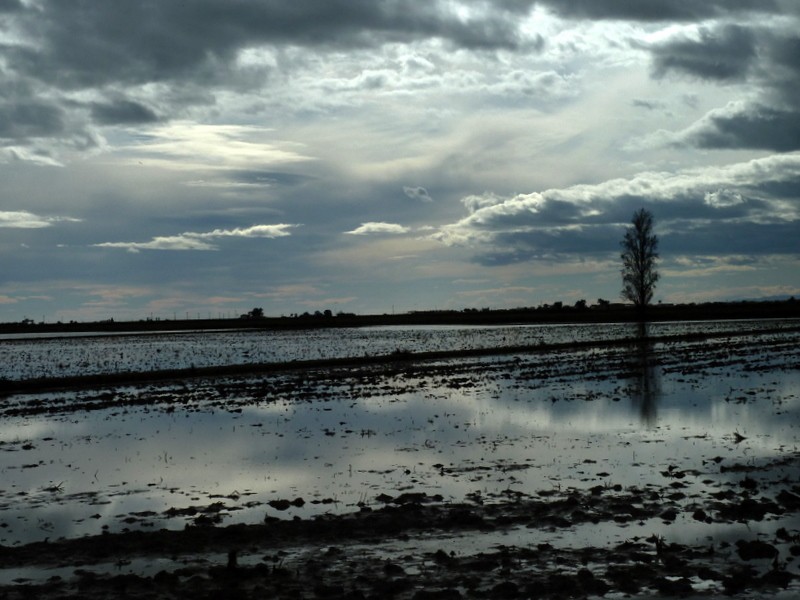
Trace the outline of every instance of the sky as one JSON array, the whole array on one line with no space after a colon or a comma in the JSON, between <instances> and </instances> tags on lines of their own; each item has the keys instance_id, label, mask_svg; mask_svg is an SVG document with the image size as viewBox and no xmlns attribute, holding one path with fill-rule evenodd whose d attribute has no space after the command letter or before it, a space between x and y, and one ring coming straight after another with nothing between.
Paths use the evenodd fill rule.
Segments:
<instances>
[{"instance_id":1,"label":"sky","mask_svg":"<svg viewBox=\"0 0 800 600\"><path fill-rule=\"evenodd\" d=\"M75 321L228 317L259 307L269 316L321 311L381 314L433 309L506 308L621 299L620 242L635 210L652 211L661 256L655 302L695 302L800 295L800 4L795 0L338 0L0 0L0 321Z\"/></svg>"}]
</instances>

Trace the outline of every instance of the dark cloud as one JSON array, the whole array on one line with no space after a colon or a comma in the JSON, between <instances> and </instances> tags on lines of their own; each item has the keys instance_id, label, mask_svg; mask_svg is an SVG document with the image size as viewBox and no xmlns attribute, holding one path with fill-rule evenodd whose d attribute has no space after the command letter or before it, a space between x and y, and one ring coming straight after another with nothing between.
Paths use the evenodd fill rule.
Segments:
<instances>
[{"instance_id":1,"label":"dark cloud","mask_svg":"<svg viewBox=\"0 0 800 600\"><path fill-rule=\"evenodd\" d=\"M547 202L538 212L501 216L484 224L486 231L493 231L491 250L476 259L483 264L510 262L553 256L585 256L618 252L622 229L620 224L628 223L635 209L646 208L656 215L659 227L665 227L670 231L681 231L681 240L695 237L708 238L708 243L695 242L702 246L704 252L713 247L715 252L720 253L719 238L708 234L718 229L727 231L729 227L719 227L720 223L733 223L740 220L748 221L752 216L769 214L770 207L760 199L738 197L729 204L715 205L701 189L681 195L676 193L668 202L655 202L645 194L622 194L595 211L587 212L585 208L564 202ZM747 252L744 242L729 248L730 252ZM774 252L788 251L785 247Z\"/></svg>"},{"instance_id":2,"label":"dark cloud","mask_svg":"<svg viewBox=\"0 0 800 600\"><path fill-rule=\"evenodd\" d=\"M750 12L775 12L779 10L778 4L771 0L650 0L646 1L602 0L538 0L539 4L546 6L560 16L571 18L598 19L615 19L645 21L693 21L718 17L732 14Z\"/></svg>"},{"instance_id":3,"label":"dark cloud","mask_svg":"<svg viewBox=\"0 0 800 600\"><path fill-rule=\"evenodd\" d=\"M796 110L786 110L757 104L737 106L712 112L678 139L683 143L688 143L697 147L707 149L762 149L783 152L800 150L800 113Z\"/></svg>"},{"instance_id":4,"label":"dark cloud","mask_svg":"<svg viewBox=\"0 0 800 600\"><path fill-rule=\"evenodd\" d=\"M771 58L776 63L789 68L795 72L800 71L800 38L796 34L791 36L781 37L775 40L770 51Z\"/></svg>"},{"instance_id":5,"label":"dark cloud","mask_svg":"<svg viewBox=\"0 0 800 600\"><path fill-rule=\"evenodd\" d=\"M154 111L139 103L126 100L119 100L111 103L95 103L91 105L91 113L93 121L102 125L127 125L153 123L158 121L158 117Z\"/></svg>"},{"instance_id":6,"label":"dark cloud","mask_svg":"<svg viewBox=\"0 0 800 600\"><path fill-rule=\"evenodd\" d=\"M493 242L493 248L486 252L477 254L473 257L473 261L484 266L499 266L538 259L543 260L556 260L568 257L588 257L617 251L622 234L622 227L612 224L603 225L585 225L568 228L542 228L529 231L504 232L497 235Z\"/></svg>"},{"instance_id":7,"label":"dark cloud","mask_svg":"<svg viewBox=\"0 0 800 600\"><path fill-rule=\"evenodd\" d=\"M474 198L464 200L470 215L452 226L445 227L436 237L447 243L473 245L479 250L473 260L485 265L498 265L535 259L553 259L557 257L588 257L618 252L623 226L627 225L634 211L643 207L655 214L658 233L671 253L694 252L713 254L795 254L798 243L790 233L800 218L800 210L788 206L786 200L800 195L800 160L797 155L775 156L718 169L693 170L675 174L645 173L630 180L616 179L596 185L582 185L484 202Z\"/></svg>"},{"instance_id":8,"label":"dark cloud","mask_svg":"<svg viewBox=\"0 0 800 600\"><path fill-rule=\"evenodd\" d=\"M32 137L52 137L51 143L91 147L79 140L93 138L92 126L147 124L176 117L197 106L213 107L221 90L240 91L260 89L273 77L282 77L311 56L292 54L298 48L320 52L372 48L388 43L438 38L460 48L479 49L517 48L521 43L519 14L525 3L501 2L498 10L486 10L466 21L446 0L419 3L412 0L309 0L301 3L278 0L194 0L190 2L164 2L157 0L119 0L113 3L85 0L69 3L47 0L24 4L7 0L0 0L3 30L10 32L0 47L3 80L0 95L9 97L8 89L25 88L0 108L0 134L16 143ZM242 51L258 48L275 51L275 63L244 66L239 60ZM113 99L84 105L68 98L76 91L89 90ZM137 92L136 99L128 94L131 87L148 85L149 101L160 107L157 113ZM46 96L50 105L37 100L25 109L24 100ZM89 108L89 119L81 109Z\"/></svg>"},{"instance_id":9,"label":"dark cloud","mask_svg":"<svg viewBox=\"0 0 800 600\"><path fill-rule=\"evenodd\" d=\"M765 95L776 95L784 101L798 103L796 91L800 82L800 38L790 26L770 26L755 22L751 24L723 25L701 28L696 36L682 34L649 48L652 55L652 70L655 77L663 77L669 74L684 74L706 80L719 82L746 81L755 85Z\"/></svg>"},{"instance_id":10,"label":"dark cloud","mask_svg":"<svg viewBox=\"0 0 800 600\"><path fill-rule=\"evenodd\" d=\"M793 29L785 24L754 23L745 25L728 25L701 29L697 37L677 36L651 48L653 74L657 77L665 77L670 74L687 75L706 81L720 83L744 83L751 86L751 98L746 101L734 101L723 107L711 111L687 129L672 136L672 141L680 145L686 144L703 149L752 149L788 152L800 149L800 97L796 94L800 86L800 39Z\"/></svg>"},{"instance_id":11,"label":"dark cloud","mask_svg":"<svg viewBox=\"0 0 800 600\"><path fill-rule=\"evenodd\" d=\"M721 228L718 223L701 224L683 231L673 231L661 236L660 245L663 256L699 253L700 254L724 254L723 249L728 249L728 253L740 255L788 254L793 255L797 253L797 222L791 223L727 223Z\"/></svg>"},{"instance_id":12,"label":"dark cloud","mask_svg":"<svg viewBox=\"0 0 800 600\"><path fill-rule=\"evenodd\" d=\"M800 200L800 176L793 178L788 178L782 181L771 181L763 182L759 185L758 190L761 194L771 197L795 200Z\"/></svg>"},{"instance_id":13,"label":"dark cloud","mask_svg":"<svg viewBox=\"0 0 800 600\"><path fill-rule=\"evenodd\" d=\"M797 251L796 233L797 223L741 223L718 220L705 221L699 216L681 223L671 222L665 231L658 231L667 220L662 207L655 207L657 231L661 255L665 257L693 254L724 255L729 254L746 256L784 254L794 255ZM617 223L596 226L586 225L569 229L539 229L523 232L509 232L498 234L494 239L491 249L474 255L473 262L485 266L499 266L537 260L589 259L596 256L616 254L625 228Z\"/></svg>"},{"instance_id":14,"label":"dark cloud","mask_svg":"<svg viewBox=\"0 0 800 600\"><path fill-rule=\"evenodd\" d=\"M463 21L443 2L418 3L412 0L321 0L292 3L281 0L197 0L193 2L163 2L156 0L120 0L114 3L85 1L66 4L55 0L44 0L18 20L18 24L33 43L6 50L7 60L13 69L66 88L92 87L113 83L131 84L164 81L191 74L209 79L224 76L225 70L240 49L256 45L287 45L313 47L367 47L386 42L438 37L465 48L515 48L520 42L517 24L507 11L497 11L472 21Z\"/></svg>"},{"instance_id":15,"label":"dark cloud","mask_svg":"<svg viewBox=\"0 0 800 600\"><path fill-rule=\"evenodd\" d=\"M682 38L673 39L652 49L654 74L658 77L662 77L667 73L672 71L687 74L701 78L721 81L743 79L746 75L756 59L756 40L754 34L748 28L736 25L729 25L715 29L701 29L698 39Z\"/></svg>"},{"instance_id":16,"label":"dark cloud","mask_svg":"<svg viewBox=\"0 0 800 600\"><path fill-rule=\"evenodd\" d=\"M21 10L23 6L20 0L0 0L0 13L9 12L15 12Z\"/></svg>"},{"instance_id":17,"label":"dark cloud","mask_svg":"<svg viewBox=\"0 0 800 600\"><path fill-rule=\"evenodd\" d=\"M490 5L496 9L504 10L516 14L525 14L529 13L533 6L537 4L537 0L491 0Z\"/></svg>"},{"instance_id":18,"label":"dark cloud","mask_svg":"<svg viewBox=\"0 0 800 600\"><path fill-rule=\"evenodd\" d=\"M796 91L800 88L800 36L793 32L786 35L776 35L767 39L765 45L766 83L779 101L787 103L800 109L800 100Z\"/></svg>"},{"instance_id":19,"label":"dark cloud","mask_svg":"<svg viewBox=\"0 0 800 600\"><path fill-rule=\"evenodd\" d=\"M58 107L47 103L31 101L13 101L0 104L0 138L13 139L25 139L60 135L64 130L64 112Z\"/></svg>"}]
</instances>

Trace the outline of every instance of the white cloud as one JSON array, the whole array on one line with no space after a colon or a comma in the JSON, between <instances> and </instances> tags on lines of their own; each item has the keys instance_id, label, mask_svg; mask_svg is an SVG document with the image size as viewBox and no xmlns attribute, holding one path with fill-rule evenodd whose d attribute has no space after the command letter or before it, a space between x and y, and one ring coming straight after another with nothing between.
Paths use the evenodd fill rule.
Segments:
<instances>
[{"instance_id":1,"label":"white cloud","mask_svg":"<svg viewBox=\"0 0 800 600\"><path fill-rule=\"evenodd\" d=\"M504 202L503 198L493 193L488 193L481 195L470 195L461 199L462 204L466 207L469 212L473 213L482 208L495 205Z\"/></svg>"},{"instance_id":2,"label":"white cloud","mask_svg":"<svg viewBox=\"0 0 800 600\"><path fill-rule=\"evenodd\" d=\"M0 227L27 229L48 227L59 222L80 222L81 219L66 217L53 217L36 215L27 211L0 211Z\"/></svg>"},{"instance_id":3,"label":"white cloud","mask_svg":"<svg viewBox=\"0 0 800 600\"><path fill-rule=\"evenodd\" d=\"M271 187L271 183L267 181L253 182L247 182L223 180L214 181L204 180L190 180L184 183L187 187L198 188L205 188L231 190L263 189Z\"/></svg>"},{"instance_id":4,"label":"white cloud","mask_svg":"<svg viewBox=\"0 0 800 600\"><path fill-rule=\"evenodd\" d=\"M22 161L44 166L63 167L63 163L57 160L45 152L39 151L35 148L28 148L20 146L8 146L0 150L0 154L1 162L15 162Z\"/></svg>"},{"instance_id":5,"label":"white cloud","mask_svg":"<svg viewBox=\"0 0 800 600\"><path fill-rule=\"evenodd\" d=\"M137 252L141 250L202 251L216 250L218 247L205 240L230 237L253 238L275 238L289 236L289 229L297 226L288 224L277 224L275 225L257 225L247 228L238 228L226 230L218 229L208 232L187 232L173 236L158 236L147 242L107 242L94 244L95 247L116 248L125 249L131 252Z\"/></svg>"},{"instance_id":6,"label":"white cloud","mask_svg":"<svg viewBox=\"0 0 800 600\"><path fill-rule=\"evenodd\" d=\"M182 234L198 238L240 237L251 238L275 238L289 236L290 232L288 230L298 226L289 224L277 224L273 225L256 225L246 228L237 228L228 230L222 229L216 229L210 232Z\"/></svg>"},{"instance_id":7,"label":"white cloud","mask_svg":"<svg viewBox=\"0 0 800 600\"><path fill-rule=\"evenodd\" d=\"M202 124L185 121L176 121L166 125L155 127L137 135L138 142L119 147L116 151L119 155L127 157L126 162L174 170L243 170L253 168L263 169L269 166L303 162L312 159L298 151L298 145L279 140L269 139L273 133L271 129L252 125L216 125Z\"/></svg>"},{"instance_id":8,"label":"white cloud","mask_svg":"<svg viewBox=\"0 0 800 600\"><path fill-rule=\"evenodd\" d=\"M715 208L722 208L734 206L741 204L744 202L742 195L736 191L725 189L722 189L711 192L707 192L704 197L705 203Z\"/></svg>"},{"instance_id":9,"label":"white cloud","mask_svg":"<svg viewBox=\"0 0 800 600\"><path fill-rule=\"evenodd\" d=\"M131 252L138 252L141 250L170 250L174 251L197 250L216 250L215 246L186 234L174 236L162 236L156 237L148 242L107 242L94 244L95 247L114 248L126 249Z\"/></svg>"},{"instance_id":10,"label":"white cloud","mask_svg":"<svg viewBox=\"0 0 800 600\"><path fill-rule=\"evenodd\" d=\"M550 233L588 226L586 219L592 217L596 223L615 224L614 216L616 207L625 201L651 205L662 203L668 211L668 204L677 202L696 207L692 210L685 208L683 218L691 220L701 205L720 210L743 204L745 195L756 195L762 201L747 214L753 220L767 222L800 220L800 208L772 195L766 189L784 181L794 186L800 178L800 153L773 156L725 166L688 169L676 172L645 172L628 179L618 178L595 184L579 185L518 195L502 200L491 194L466 197L462 201L470 213L463 219L443 227L432 237L449 245L489 242L496 234L540 230Z\"/></svg>"},{"instance_id":11,"label":"white cloud","mask_svg":"<svg viewBox=\"0 0 800 600\"><path fill-rule=\"evenodd\" d=\"M353 230L345 232L346 234L353 235L382 234L404 234L410 232L410 229L401 225L397 224L381 222L366 222L368 223L363 223L357 228Z\"/></svg>"}]
</instances>

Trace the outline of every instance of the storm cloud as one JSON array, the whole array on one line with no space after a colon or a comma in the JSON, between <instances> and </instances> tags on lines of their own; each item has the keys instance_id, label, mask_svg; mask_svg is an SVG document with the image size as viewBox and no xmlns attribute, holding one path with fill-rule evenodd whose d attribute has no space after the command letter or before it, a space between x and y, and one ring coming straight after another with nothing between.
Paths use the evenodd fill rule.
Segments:
<instances>
[{"instance_id":1,"label":"storm cloud","mask_svg":"<svg viewBox=\"0 0 800 600\"><path fill-rule=\"evenodd\" d=\"M779 4L771 0L710 0L706 2L697 2L690 0L653 0L645 2L621 2L617 0L540 0L541 4L549 8L558 14L570 18L627 20L640 21L694 21L739 14L775 12L779 10Z\"/></svg>"},{"instance_id":2,"label":"storm cloud","mask_svg":"<svg viewBox=\"0 0 800 600\"><path fill-rule=\"evenodd\" d=\"M735 296L737 290L800 290L796 228L798 224L800 125L800 9L791 0L741 0L622 2L611 0L318 0L289 3L277 0L79 0L0 0L0 222L5 270L0 319L39 313L63 319L139 317L159 310L201 312L224 297L232 311L264 303L268 315L338 298L346 311L365 312L428 306L455 307L464 297L497 307L519 299L503 298L503 290L527 290L529 304L618 294L618 240L634 209L652 209L662 244L665 273L660 290L666 300Z\"/></svg>"},{"instance_id":3,"label":"storm cloud","mask_svg":"<svg viewBox=\"0 0 800 600\"><path fill-rule=\"evenodd\" d=\"M30 39L30 43L8 46L5 51L9 65L18 72L66 88L81 88L117 84L137 84L166 81L190 76L211 82L221 79L243 49L261 46L295 46L332 49L375 46L384 43L436 37L463 48L514 48L521 42L518 29L509 14L489 8L473 19L459 18L446 2L417 3L412 0L313 0L299 5L278 0L256 0L175 2L122 0L113 4L87 1L67 4L52 0L29 5L24 11L18 10L13 20L14 28Z\"/></svg>"},{"instance_id":4,"label":"storm cloud","mask_svg":"<svg viewBox=\"0 0 800 600\"><path fill-rule=\"evenodd\" d=\"M458 222L444 227L434 236L445 243L468 245L486 249L476 257L480 263L491 264L502 260L523 261L546 256L607 254L615 252L619 242L619 234L637 207L643 207L658 215L666 246L675 251L689 251L726 253L796 253L798 249L788 232L800 219L800 206L786 201L788 197L796 198L800 192L800 154L790 154L717 168L694 169L676 173L644 173L630 179L611 180L598 184L548 190L501 199L494 197L484 203L473 197L464 200L470 213ZM749 229L754 235L738 235ZM774 240L786 240L778 245Z\"/></svg>"},{"instance_id":5,"label":"storm cloud","mask_svg":"<svg viewBox=\"0 0 800 600\"><path fill-rule=\"evenodd\" d=\"M757 22L744 24L720 24L675 36L650 47L654 77L663 78L688 76L717 84L739 83L748 86L748 91L742 90L740 97L710 111L691 126L673 136L671 141L708 149L762 149L780 152L794 151L800 148L800 103L796 91L800 85L800 39L788 22L778 21L772 26Z\"/></svg>"},{"instance_id":6,"label":"storm cloud","mask_svg":"<svg viewBox=\"0 0 800 600\"><path fill-rule=\"evenodd\" d=\"M714 31L702 27L694 38L677 39L655 47L653 51L654 70L657 77L663 77L667 72L674 71L690 74L705 79L724 81L744 79L756 58L756 46L754 33L746 27L737 25L727 25Z\"/></svg>"}]
</instances>

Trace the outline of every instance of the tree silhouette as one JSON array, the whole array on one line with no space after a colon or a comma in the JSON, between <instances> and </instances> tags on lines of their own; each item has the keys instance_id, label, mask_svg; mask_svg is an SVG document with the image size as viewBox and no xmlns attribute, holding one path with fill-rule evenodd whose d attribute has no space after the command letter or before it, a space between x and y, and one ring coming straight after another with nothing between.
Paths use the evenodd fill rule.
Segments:
<instances>
[{"instance_id":1,"label":"tree silhouette","mask_svg":"<svg viewBox=\"0 0 800 600\"><path fill-rule=\"evenodd\" d=\"M621 244L623 251L621 255L623 288L621 294L623 298L632 302L639 311L643 312L652 299L655 287L659 277L655 264L658 257L658 238L653 232L653 214L642 208L634 213L631 227L627 228Z\"/></svg>"}]
</instances>

